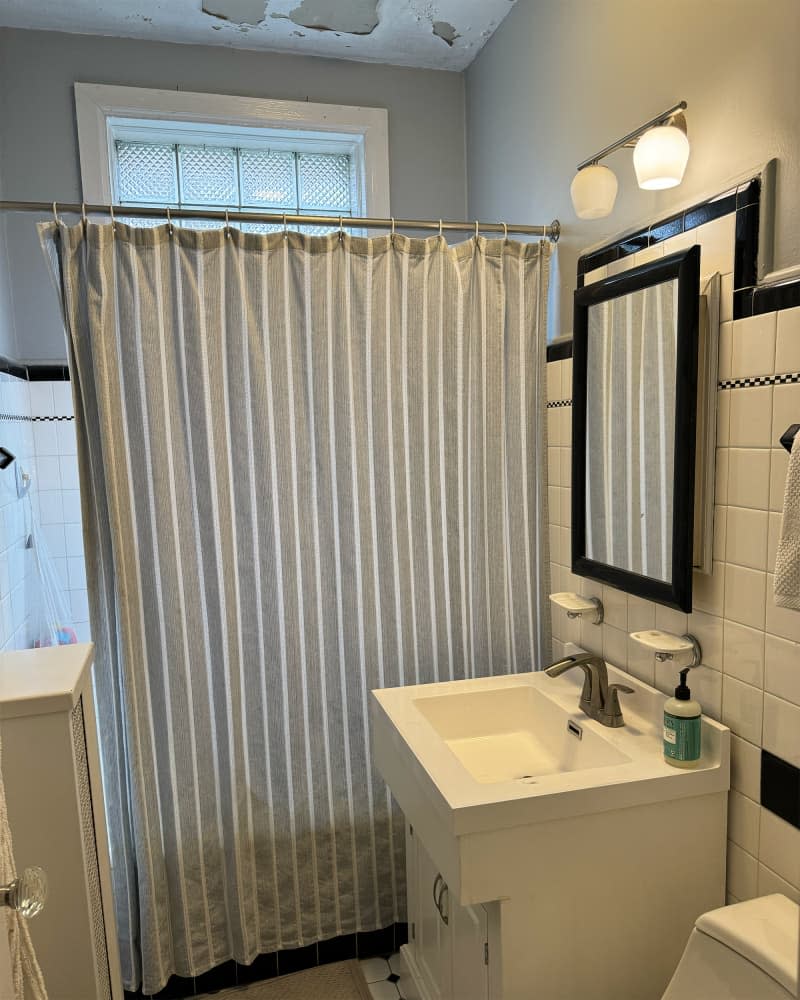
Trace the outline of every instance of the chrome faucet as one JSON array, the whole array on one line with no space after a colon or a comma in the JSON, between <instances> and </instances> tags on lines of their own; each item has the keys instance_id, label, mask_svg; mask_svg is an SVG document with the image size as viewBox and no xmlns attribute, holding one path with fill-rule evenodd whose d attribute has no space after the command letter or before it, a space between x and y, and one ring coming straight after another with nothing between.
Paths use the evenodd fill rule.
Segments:
<instances>
[{"instance_id":1,"label":"chrome faucet","mask_svg":"<svg viewBox=\"0 0 800 1000\"><path fill-rule=\"evenodd\" d=\"M573 667L578 667L584 671L584 682L578 706L591 718L605 726L617 728L625 725L619 701L619 692L634 694L634 688L621 684L609 684L606 664L602 657L592 653L585 653L566 657L547 668L544 672L551 677L557 677Z\"/></svg>"}]
</instances>

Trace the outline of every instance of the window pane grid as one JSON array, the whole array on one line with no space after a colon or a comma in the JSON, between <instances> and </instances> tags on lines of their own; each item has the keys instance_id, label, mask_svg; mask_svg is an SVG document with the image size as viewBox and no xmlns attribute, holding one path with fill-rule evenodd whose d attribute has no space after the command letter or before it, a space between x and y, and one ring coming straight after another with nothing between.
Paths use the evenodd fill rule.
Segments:
<instances>
[{"instance_id":1,"label":"window pane grid","mask_svg":"<svg viewBox=\"0 0 800 1000\"><path fill-rule=\"evenodd\" d=\"M116 168L117 194L120 205L159 206L201 210L207 208L263 212L273 214L322 214L335 218L352 216L352 160L347 153L309 153L280 150L117 140L116 145ZM282 225L254 223L241 223L242 230L252 232L274 232L282 230ZM218 228L222 223L216 220L175 220L190 228ZM337 230L338 226L319 227L307 225L293 228L319 235ZM160 221L126 218L133 225L159 225Z\"/></svg>"}]
</instances>

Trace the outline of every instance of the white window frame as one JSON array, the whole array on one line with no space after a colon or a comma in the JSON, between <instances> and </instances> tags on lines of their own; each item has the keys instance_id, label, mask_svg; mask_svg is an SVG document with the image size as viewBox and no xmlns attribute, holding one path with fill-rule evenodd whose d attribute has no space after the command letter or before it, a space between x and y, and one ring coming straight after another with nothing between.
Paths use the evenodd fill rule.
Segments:
<instances>
[{"instance_id":1,"label":"white window frame","mask_svg":"<svg viewBox=\"0 0 800 1000\"><path fill-rule=\"evenodd\" d=\"M74 85L83 197L86 204L117 204L113 168L115 139L157 139L160 121L164 123L160 141L247 145L269 141L270 148L287 148L295 151L346 152L354 159L356 198L352 213L381 218L390 217L388 121L387 109L253 98L80 83Z\"/></svg>"}]
</instances>

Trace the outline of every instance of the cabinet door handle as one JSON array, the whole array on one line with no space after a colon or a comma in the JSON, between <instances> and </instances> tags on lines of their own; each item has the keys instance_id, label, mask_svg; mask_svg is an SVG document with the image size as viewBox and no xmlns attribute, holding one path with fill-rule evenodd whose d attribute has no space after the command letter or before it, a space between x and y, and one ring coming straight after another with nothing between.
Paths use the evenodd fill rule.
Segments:
<instances>
[{"instance_id":1,"label":"cabinet door handle","mask_svg":"<svg viewBox=\"0 0 800 1000\"><path fill-rule=\"evenodd\" d=\"M436 877L434 881L432 890L433 900L438 912L440 912L440 906L439 899L437 896L437 889L440 883L444 884L443 876L439 873Z\"/></svg>"},{"instance_id":2,"label":"cabinet door handle","mask_svg":"<svg viewBox=\"0 0 800 1000\"><path fill-rule=\"evenodd\" d=\"M449 888L443 880L442 887L440 890L437 908L439 911L440 916L445 925L449 925ZM446 897L447 903L447 910L443 910L443 902Z\"/></svg>"},{"instance_id":3,"label":"cabinet door handle","mask_svg":"<svg viewBox=\"0 0 800 1000\"><path fill-rule=\"evenodd\" d=\"M43 909L47 896L47 879L44 871L39 867L31 867L24 870L21 875L6 885L0 886L0 906L8 907L17 911L26 918L31 918L37 915Z\"/></svg>"}]
</instances>

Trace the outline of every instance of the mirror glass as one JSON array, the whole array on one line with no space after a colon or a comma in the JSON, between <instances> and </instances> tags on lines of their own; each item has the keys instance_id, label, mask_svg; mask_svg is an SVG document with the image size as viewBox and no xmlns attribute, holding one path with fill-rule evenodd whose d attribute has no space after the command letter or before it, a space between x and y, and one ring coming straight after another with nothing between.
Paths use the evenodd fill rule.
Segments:
<instances>
[{"instance_id":1,"label":"mirror glass","mask_svg":"<svg viewBox=\"0 0 800 1000\"><path fill-rule=\"evenodd\" d=\"M699 282L699 247L647 263L576 291L573 354L572 572L603 581L620 589L690 612L692 600L693 528L697 397Z\"/></svg>"},{"instance_id":2,"label":"mirror glass","mask_svg":"<svg viewBox=\"0 0 800 1000\"><path fill-rule=\"evenodd\" d=\"M671 580L677 347L678 281L673 279L588 307L586 459L586 556L593 560L666 582Z\"/></svg>"}]
</instances>

